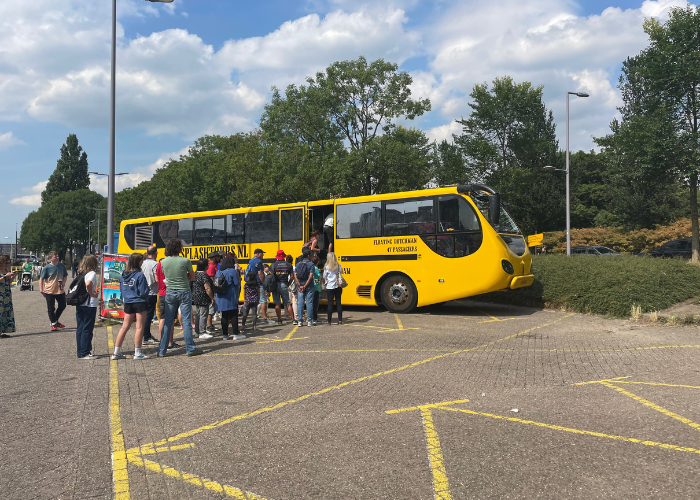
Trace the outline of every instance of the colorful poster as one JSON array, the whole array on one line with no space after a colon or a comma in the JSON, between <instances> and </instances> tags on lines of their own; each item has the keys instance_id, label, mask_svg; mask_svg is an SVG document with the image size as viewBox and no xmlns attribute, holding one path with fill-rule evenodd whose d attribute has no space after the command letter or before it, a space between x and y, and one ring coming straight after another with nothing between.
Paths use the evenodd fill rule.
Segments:
<instances>
[{"instance_id":1,"label":"colorful poster","mask_svg":"<svg viewBox=\"0 0 700 500\"><path fill-rule=\"evenodd\" d=\"M128 257L124 256L109 254L104 254L102 262L102 289L101 316L108 318L124 318L123 304L120 288L120 279L122 274L126 268Z\"/></svg>"}]
</instances>

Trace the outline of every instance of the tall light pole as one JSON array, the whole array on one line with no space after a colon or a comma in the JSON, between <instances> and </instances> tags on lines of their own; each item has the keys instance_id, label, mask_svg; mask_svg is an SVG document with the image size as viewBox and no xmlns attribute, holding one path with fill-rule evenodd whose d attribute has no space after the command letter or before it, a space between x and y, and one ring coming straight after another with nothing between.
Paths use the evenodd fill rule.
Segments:
<instances>
[{"instance_id":1,"label":"tall light pole","mask_svg":"<svg viewBox=\"0 0 700 500\"><path fill-rule=\"evenodd\" d=\"M109 163L108 188L107 227L108 234L107 241L112 243L109 244L109 250L114 252L113 245L114 223L115 189L115 111L116 65L116 16L117 0L112 0L112 29L111 52L111 73L110 96L110 140ZM170 3L174 0L146 0L155 3Z\"/></svg>"},{"instance_id":2,"label":"tall light pole","mask_svg":"<svg viewBox=\"0 0 700 500\"><path fill-rule=\"evenodd\" d=\"M97 227L98 234L97 237L97 246L100 251L100 253L102 253L100 240L100 213L101 211L105 211L108 209L95 208L91 208L96 211Z\"/></svg>"},{"instance_id":3,"label":"tall light pole","mask_svg":"<svg viewBox=\"0 0 700 500\"><path fill-rule=\"evenodd\" d=\"M571 92L567 91L566 96L566 167L564 171L566 172L566 236L567 248L566 253L569 257L571 254L571 238L570 215L570 170L569 157L570 153L569 148L569 95L586 98L590 95L584 92ZM551 166L545 166L544 169L554 171L562 171L562 169L557 169Z\"/></svg>"}]
</instances>

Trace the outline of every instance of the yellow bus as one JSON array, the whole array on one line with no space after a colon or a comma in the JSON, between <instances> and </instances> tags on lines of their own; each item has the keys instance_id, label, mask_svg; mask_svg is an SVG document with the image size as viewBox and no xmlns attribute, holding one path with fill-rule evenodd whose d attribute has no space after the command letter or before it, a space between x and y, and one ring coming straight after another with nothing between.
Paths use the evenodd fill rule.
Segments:
<instances>
[{"instance_id":1,"label":"yellow bus","mask_svg":"<svg viewBox=\"0 0 700 500\"><path fill-rule=\"evenodd\" d=\"M383 305L391 312L406 313L417 307L458 299L493 291L530 286L535 278L531 273L531 256L521 233L501 203L499 192L478 183L414 191L335 199L124 220L121 224L118 252L122 254L145 250L152 243L159 249L158 258L164 257L163 250L168 240L177 237L183 241L183 256L193 260L204 258L213 251L231 252L237 255L240 266L246 267L256 247L265 251L264 263L272 263L278 248L296 257L313 230L323 231L332 244L348 284L343 293L342 304L365 306ZM327 249L321 248L322 261Z\"/></svg>"}]
</instances>

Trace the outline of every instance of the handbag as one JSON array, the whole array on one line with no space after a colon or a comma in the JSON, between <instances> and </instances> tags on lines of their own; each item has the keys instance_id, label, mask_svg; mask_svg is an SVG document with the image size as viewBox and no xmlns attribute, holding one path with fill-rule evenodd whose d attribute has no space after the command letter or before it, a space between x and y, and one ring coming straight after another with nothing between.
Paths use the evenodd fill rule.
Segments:
<instances>
[{"instance_id":1,"label":"handbag","mask_svg":"<svg viewBox=\"0 0 700 500\"><path fill-rule=\"evenodd\" d=\"M223 273L219 272L214 278L212 284L212 291L216 294L223 295L227 293L228 289L228 283Z\"/></svg>"},{"instance_id":2,"label":"handbag","mask_svg":"<svg viewBox=\"0 0 700 500\"><path fill-rule=\"evenodd\" d=\"M337 273L337 281L338 285L340 288L344 288L348 286L348 284L346 280L343 277L342 273Z\"/></svg>"}]
</instances>

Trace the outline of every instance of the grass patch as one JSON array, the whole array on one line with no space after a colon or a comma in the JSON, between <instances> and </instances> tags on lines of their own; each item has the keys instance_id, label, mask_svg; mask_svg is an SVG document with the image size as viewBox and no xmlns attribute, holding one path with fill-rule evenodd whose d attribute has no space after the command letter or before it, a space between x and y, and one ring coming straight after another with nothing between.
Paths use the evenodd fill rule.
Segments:
<instances>
[{"instance_id":1,"label":"grass patch","mask_svg":"<svg viewBox=\"0 0 700 500\"><path fill-rule=\"evenodd\" d=\"M526 306L562 308L582 313L592 313L615 317L629 317L633 307L636 311L646 312L662 310L682 301L700 295L700 267L678 259L660 259L631 256L609 257L598 257L549 255L545 256L533 256L533 272L536 279L531 287L505 292L495 292L478 296L472 299Z\"/></svg>"}]
</instances>

